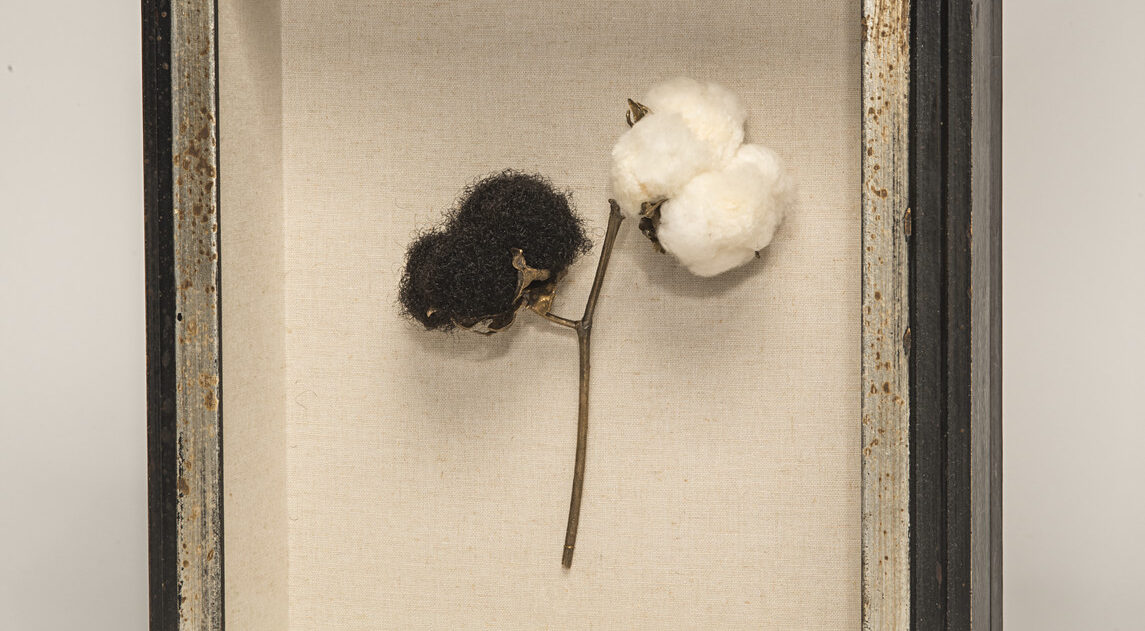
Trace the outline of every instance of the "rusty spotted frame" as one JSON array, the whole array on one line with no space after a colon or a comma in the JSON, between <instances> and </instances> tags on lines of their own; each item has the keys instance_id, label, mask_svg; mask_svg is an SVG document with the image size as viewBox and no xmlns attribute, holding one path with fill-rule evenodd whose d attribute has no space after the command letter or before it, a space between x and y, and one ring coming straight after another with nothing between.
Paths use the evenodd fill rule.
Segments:
<instances>
[{"instance_id":1,"label":"rusty spotted frame","mask_svg":"<svg viewBox=\"0 0 1145 631\"><path fill-rule=\"evenodd\" d=\"M861 367L862 481L862 629L1001 629L1001 4L1000 0L856 0L856 18L862 20L862 234ZM150 626L153 631L224 629L222 380L219 237L219 160L216 2L212 0L142 0L144 97L150 593Z\"/></svg>"}]
</instances>

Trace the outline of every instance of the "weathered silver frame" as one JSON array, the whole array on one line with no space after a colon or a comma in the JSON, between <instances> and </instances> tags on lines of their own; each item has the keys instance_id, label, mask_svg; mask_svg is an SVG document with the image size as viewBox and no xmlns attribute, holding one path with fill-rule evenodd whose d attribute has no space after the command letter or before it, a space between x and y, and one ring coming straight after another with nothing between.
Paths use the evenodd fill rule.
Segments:
<instances>
[{"instance_id":1,"label":"weathered silver frame","mask_svg":"<svg viewBox=\"0 0 1145 631\"><path fill-rule=\"evenodd\" d=\"M863 0L861 192L862 198L862 270L861 329L862 517L862 612L864 629L904 629L910 627L909 454L909 369L906 346L909 342L909 304L907 234L910 212L908 208L909 55L910 15L909 1Z\"/></svg>"},{"instance_id":2,"label":"weathered silver frame","mask_svg":"<svg viewBox=\"0 0 1145 631\"><path fill-rule=\"evenodd\" d=\"M223 507L220 312L218 99L216 2L212 0L144 0L144 69L147 172L149 448L151 519L151 629L220 630L224 625ZM912 547L911 517L920 496L912 486L912 392L919 390L911 375L912 314L920 311L912 299L911 261L912 173L918 173L912 154L912 106L927 102L912 92L913 42L945 41L947 13L935 13L941 23L912 31L912 16L930 8L903 0L862 0L862 388L862 486L862 625L864 629L926 628L916 600L927 590L948 593L941 607L944 628L963 618L945 602L960 603L959 586L930 585L931 577L911 572L923 554ZM1001 369L991 370L994 345L1000 338L995 326L997 257L988 249L974 263L984 270L985 295L994 297L974 313L986 318L977 330L987 332L984 350L973 355L979 383L971 424L976 433L975 456L969 458L975 528L965 527L974 551L975 609L964 612L975 628L1000 628L1000 582L1000 510L996 461L1001 462L996 427L1001 415L992 406ZM974 103L979 119L996 115L997 1L941 0L958 11L965 9L967 34L982 26L979 10L986 7L985 37L973 43L986 62L975 67L983 87ZM996 236L996 121L989 117L972 161L986 185L973 190L974 210L990 227L981 247L991 248ZM934 270L943 286L959 272L941 266Z\"/></svg>"}]
</instances>

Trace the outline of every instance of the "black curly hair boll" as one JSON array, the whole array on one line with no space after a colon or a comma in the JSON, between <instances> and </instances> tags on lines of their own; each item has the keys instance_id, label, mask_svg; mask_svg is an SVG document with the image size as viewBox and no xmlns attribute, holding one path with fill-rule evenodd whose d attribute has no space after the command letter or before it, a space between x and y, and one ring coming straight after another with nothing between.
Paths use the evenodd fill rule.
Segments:
<instances>
[{"instance_id":1,"label":"black curly hair boll","mask_svg":"<svg viewBox=\"0 0 1145 631\"><path fill-rule=\"evenodd\" d=\"M399 287L399 298L404 314L420 322L428 329L448 329L453 327L451 319L446 313L430 306L435 302L434 295L440 293L437 279L446 276L442 268L449 263L450 248L448 235L438 231L432 231L423 234L410 245L406 254L407 261Z\"/></svg>"},{"instance_id":2,"label":"black curly hair boll","mask_svg":"<svg viewBox=\"0 0 1145 631\"><path fill-rule=\"evenodd\" d=\"M448 330L462 322L504 314L514 309L518 274L512 263L514 249L521 249L529 267L548 270L555 279L580 256L592 248L581 221L566 197L541 176L507 170L479 181L467 189L442 226L419 237L409 247L399 290L399 299L404 313L429 329Z\"/></svg>"}]
</instances>

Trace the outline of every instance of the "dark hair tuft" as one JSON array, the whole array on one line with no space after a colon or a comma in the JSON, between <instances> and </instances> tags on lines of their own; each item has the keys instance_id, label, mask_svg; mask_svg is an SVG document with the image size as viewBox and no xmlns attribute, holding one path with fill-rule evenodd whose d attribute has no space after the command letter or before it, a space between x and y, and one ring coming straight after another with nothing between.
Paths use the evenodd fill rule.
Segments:
<instances>
[{"instance_id":1,"label":"dark hair tuft","mask_svg":"<svg viewBox=\"0 0 1145 631\"><path fill-rule=\"evenodd\" d=\"M521 248L529 267L548 270L558 276L591 247L581 220L570 205L568 198L541 176L508 170L481 180L467 188L455 208L449 212L443 226L420 235L409 247L399 289L399 299L405 314L421 323L428 329L449 330L457 323L502 314L515 308L517 271L512 264L512 249Z\"/></svg>"}]
</instances>

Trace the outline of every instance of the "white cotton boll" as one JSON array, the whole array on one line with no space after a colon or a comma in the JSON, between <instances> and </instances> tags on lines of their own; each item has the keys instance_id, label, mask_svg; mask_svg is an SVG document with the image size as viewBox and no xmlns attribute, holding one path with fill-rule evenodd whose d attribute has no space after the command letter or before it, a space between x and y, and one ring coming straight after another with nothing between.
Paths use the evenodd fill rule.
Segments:
<instances>
[{"instance_id":1,"label":"white cotton boll","mask_svg":"<svg viewBox=\"0 0 1145 631\"><path fill-rule=\"evenodd\" d=\"M778 157L770 150L761 145L743 145L724 170L699 174L662 206L657 236L663 248L675 256L692 272L701 276L714 276L749 262L757 252L769 244L791 201L793 186Z\"/></svg>"},{"instance_id":2,"label":"white cotton boll","mask_svg":"<svg viewBox=\"0 0 1145 631\"><path fill-rule=\"evenodd\" d=\"M744 139L744 124L747 113L744 104L734 93L715 83L702 83L686 77L678 77L652 87L641 102L655 113L674 113L680 115L695 134L710 147L715 159L722 163L732 158Z\"/></svg>"},{"instance_id":3,"label":"white cotton boll","mask_svg":"<svg viewBox=\"0 0 1145 631\"><path fill-rule=\"evenodd\" d=\"M613 149L612 180L613 194L625 214L631 218L639 217L642 202L659 201L674 195L696 175L714 167L713 155L708 146L697 138L679 115L668 113L653 113L645 116L619 138Z\"/></svg>"}]
</instances>

